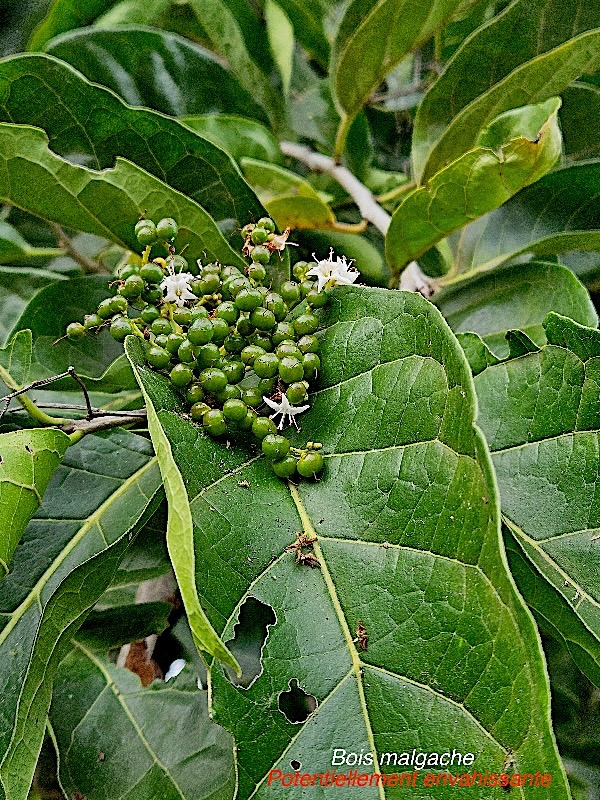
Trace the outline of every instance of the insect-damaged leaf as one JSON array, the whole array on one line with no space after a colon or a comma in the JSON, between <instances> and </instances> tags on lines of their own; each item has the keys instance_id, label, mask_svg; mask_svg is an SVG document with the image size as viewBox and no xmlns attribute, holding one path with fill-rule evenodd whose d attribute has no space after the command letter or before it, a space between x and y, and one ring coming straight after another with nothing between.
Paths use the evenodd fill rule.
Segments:
<instances>
[{"instance_id":1,"label":"insect-damaged leaf","mask_svg":"<svg viewBox=\"0 0 600 800\"><path fill-rule=\"evenodd\" d=\"M212 668L213 716L233 733L238 750L239 798L280 796L281 785L266 783L270 769L290 770L290 761L299 761L307 771L321 773L331 769L333 747L382 753L409 750L425 742L432 752L459 746L476 754L478 767L499 772L510 747L523 771L552 772L554 798L566 799L568 794L549 727L548 687L536 632L507 573L500 543L494 484L484 441L473 425L476 399L466 359L438 311L417 294L350 287L335 290L330 305L321 312L322 374L299 433L291 436L295 447L308 440L323 442L326 465L321 481L288 486L274 477L268 464L241 446L224 447L181 416L180 401L163 378L142 365L139 343L129 349L185 482L194 524L197 589L209 619L227 643L233 636L240 608L249 596L272 608L275 616L262 653L262 672L247 690L235 686L219 665ZM305 549L320 562L314 569L296 560L289 548L302 532L319 540ZM303 719L315 700L317 708L304 722L292 723L287 716L290 693L308 703ZM384 788L370 787L361 797L384 797ZM380 764L385 772L398 770L393 764Z\"/></svg>"},{"instance_id":2,"label":"insect-damaged leaf","mask_svg":"<svg viewBox=\"0 0 600 800\"><path fill-rule=\"evenodd\" d=\"M503 518L509 531L510 547L520 588L541 619L564 638L580 666L597 684L600 678L600 579L597 566L600 549L599 456L600 401L599 396L600 333L552 312L544 323L548 343L538 351L488 367L475 378L479 407L479 421L488 441L499 486ZM526 563L519 565L519 555Z\"/></svg>"}]
</instances>

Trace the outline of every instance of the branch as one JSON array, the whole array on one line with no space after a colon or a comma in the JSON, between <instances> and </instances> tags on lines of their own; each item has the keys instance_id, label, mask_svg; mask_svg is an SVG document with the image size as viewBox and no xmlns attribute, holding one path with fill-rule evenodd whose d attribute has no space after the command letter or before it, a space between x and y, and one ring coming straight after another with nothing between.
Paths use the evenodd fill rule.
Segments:
<instances>
[{"instance_id":1,"label":"branch","mask_svg":"<svg viewBox=\"0 0 600 800\"><path fill-rule=\"evenodd\" d=\"M95 416L91 419L82 418L84 419L70 420L61 426L61 430L69 435L71 435L74 441L78 441L83 435L89 434L119 426L132 425L146 422L147 418L145 409L124 412L109 414L107 413L100 416Z\"/></svg>"},{"instance_id":2,"label":"branch","mask_svg":"<svg viewBox=\"0 0 600 800\"><path fill-rule=\"evenodd\" d=\"M56 233L60 247L74 260L80 265L86 274L95 273L108 273L103 265L94 260L89 258L78 250L74 245L70 238L66 235L61 226L56 223L51 222L50 225Z\"/></svg>"},{"instance_id":3,"label":"branch","mask_svg":"<svg viewBox=\"0 0 600 800\"><path fill-rule=\"evenodd\" d=\"M358 207L363 218L372 223L385 237L391 221L390 215L378 204L370 190L353 175L347 168L337 164L332 158L315 152L303 145L284 141L280 143L282 152L286 155L303 163L311 170L328 174L336 180L350 195Z\"/></svg>"}]
</instances>

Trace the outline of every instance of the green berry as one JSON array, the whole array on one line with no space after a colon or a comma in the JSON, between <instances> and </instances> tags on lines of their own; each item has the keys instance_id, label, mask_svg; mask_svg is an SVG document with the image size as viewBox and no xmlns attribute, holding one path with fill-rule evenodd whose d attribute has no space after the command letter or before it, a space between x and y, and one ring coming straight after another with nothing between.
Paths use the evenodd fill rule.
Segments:
<instances>
[{"instance_id":1,"label":"green berry","mask_svg":"<svg viewBox=\"0 0 600 800\"><path fill-rule=\"evenodd\" d=\"M307 293L306 298L311 307L315 308L319 308L323 307L328 303L329 297L324 291L320 292L313 288Z\"/></svg>"},{"instance_id":2,"label":"green berry","mask_svg":"<svg viewBox=\"0 0 600 800\"><path fill-rule=\"evenodd\" d=\"M288 439L283 436L276 434L267 434L262 440L261 448L265 456L272 460L284 458L288 453L290 448L290 443Z\"/></svg>"},{"instance_id":3,"label":"green berry","mask_svg":"<svg viewBox=\"0 0 600 800\"><path fill-rule=\"evenodd\" d=\"M273 313L277 322L281 322L285 317L288 311L288 308L282 297L278 293L270 292L265 296L265 307Z\"/></svg>"},{"instance_id":4,"label":"green berry","mask_svg":"<svg viewBox=\"0 0 600 800\"><path fill-rule=\"evenodd\" d=\"M260 307L254 310L250 315L250 323L259 330L264 331L272 330L276 324L276 318L272 311L266 308Z\"/></svg>"},{"instance_id":5,"label":"green berry","mask_svg":"<svg viewBox=\"0 0 600 800\"><path fill-rule=\"evenodd\" d=\"M191 406L190 411L190 415L193 421L202 421L205 414L211 410L209 406L205 403L201 401L198 401Z\"/></svg>"},{"instance_id":6,"label":"green berry","mask_svg":"<svg viewBox=\"0 0 600 800\"><path fill-rule=\"evenodd\" d=\"M118 273L119 278L123 280L134 274L139 274L140 270L139 266L135 264L126 264L119 268Z\"/></svg>"},{"instance_id":7,"label":"green berry","mask_svg":"<svg viewBox=\"0 0 600 800\"><path fill-rule=\"evenodd\" d=\"M84 326L86 330L92 329L100 326L103 321L99 314L91 314L84 317Z\"/></svg>"},{"instance_id":8,"label":"green berry","mask_svg":"<svg viewBox=\"0 0 600 800\"><path fill-rule=\"evenodd\" d=\"M203 369L211 367L218 361L221 356L219 349L216 344L210 343L203 346L199 347L196 353L197 364L200 369Z\"/></svg>"},{"instance_id":9,"label":"green berry","mask_svg":"<svg viewBox=\"0 0 600 800\"><path fill-rule=\"evenodd\" d=\"M270 378L275 376L278 371L280 362L276 354L272 353L264 353L263 355L257 356L254 362L254 370L257 376L261 378Z\"/></svg>"},{"instance_id":10,"label":"green berry","mask_svg":"<svg viewBox=\"0 0 600 800\"><path fill-rule=\"evenodd\" d=\"M174 255L169 258L169 261L175 273L187 272L189 268L187 260L183 256L179 255Z\"/></svg>"},{"instance_id":11,"label":"green berry","mask_svg":"<svg viewBox=\"0 0 600 800\"><path fill-rule=\"evenodd\" d=\"M166 350L161 347L155 346L151 346L146 355L147 362L152 366L158 369L164 369L170 362L170 355Z\"/></svg>"},{"instance_id":12,"label":"green berry","mask_svg":"<svg viewBox=\"0 0 600 800\"><path fill-rule=\"evenodd\" d=\"M119 315L112 320L109 330L110 334L117 342L123 342L127 335L131 334L131 325L128 319Z\"/></svg>"},{"instance_id":13,"label":"green berry","mask_svg":"<svg viewBox=\"0 0 600 800\"><path fill-rule=\"evenodd\" d=\"M225 349L228 353L240 353L244 347L246 343L246 339L238 334L236 333L230 333L225 339L223 345Z\"/></svg>"},{"instance_id":14,"label":"green berry","mask_svg":"<svg viewBox=\"0 0 600 800\"><path fill-rule=\"evenodd\" d=\"M249 278L257 283L261 283L266 279L267 273L265 268L262 264L256 263L252 263L247 269L247 273Z\"/></svg>"},{"instance_id":15,"label":"green berry","mask_svg":"<svg viewBox=\"0 0 600 800\"><path fill-rule=\"evenodd\" d=\"M149 227L154 228L155 226L154 222L150 219L140 219L136 224L134 228L134 233L135 231L136 236L141 229L145 227Z\"/></svg>"},{"instance_id":16,"label":"green berry","mask_svg":"<svg viewBox=\"0 0 600 800\"><path fill-rule=\"evenodd\" d=\"M158 223L156 227L156 232L159 239L169 241L173 240L177 236L178 230L178 226L175 220L171 218L163 218Z\"/></svg>"},{"instance_id":17,"label":"green berry","mask_svg":"<svg viewBox=\"0 0 600 800\"><path fill-rule=\"evenodd\" d=\"M212 295L219 290L221 283L219 276L213 273L209 274L204 274L204 271L201 279L198 283L199 295Z\"/></svg>"},{"instance_id":18,"label":"green berry","mask_svg":"<svg viewBox=\"0 0 600 800\"><path fill-rule=\"evenodd\" d=\"M156 228L154 224L151 220L146 220L146 224L137 230L136 235L139 244L145 247L152 245L157 241Z\"/></svg>"},{"instance_id":19,"label":"green berry","mask_svg":"<svg viewBox=\"0 0 600 800\"><path fill-rule=\"evenodd\" d=\"M290 340L285 340L279 344L276 349L276 354L280 359L286 356L293 356L299 360L303 359L302 358L302 354L299 348L295 342Z\"/></svg>"},{"instance_id":20,"label":"green berry","mask_svg":"<svg viewBox=\"0 0 600 800\"><path fill-rule=\"evenodd\" d=\"M274 462L272 465L273 471L279 478L290 478L295 474L297 461L295 457L291 455L288 455L283 458Z\"/></svg>"},{"instance_id":21,"label":"green berry","mask_svg":"<svg viewBox=\"0 0 600 800\"><path fill-rule=\"evenodd\" d=\"M303 380L304 374L303 364L296 358L292 356L284 356L279 362L279 375L284 382L288 384Z\"/></svg>"},{"instance_id":22,"label":"green berry","mask_svg":"<svg viewBox=\"0 0 600 800\"><path fill-rule=\"evenodd\" d=\"M320 357L315 353L309 352L303 356L302 363L304 370L305 376L308 380L312 380L316 376L321 365Z\"/></svg>"},{"instance_id":23,"label":"green berry","mask_svg":"<svg viewBox=\"0 0 600 800\"><path fill-rule=\"evenodd\" d=\"M243 277L242 272L236 267L231 265L227 265L221 269L221 273L223 280L230 277Z\"/></svg>"},{"instance_id":24,"label":"green berry","mask_svg":"<svg viewBox=\"0 0 600 800\"><path fill-rule=\"evenodd\" d=\"M227 431L227 426L224 418L223 413L220 409L211 409L204 414L202 419L203 425L207 432L212 436L219 436L224 435Z\"/></svg>"},{"instance_id":25,"label":"green berry","mask_svg":"<svg viewBox=\"0 0 600 800\"><path fill-rule=\"evenodd\" d=\"M141 294L145 287L144 281L141 275L134 274L129 276L124 283L119 289L119 293L122 297L130 299L137 298Z\"/></svg>"},{"instance_id":26,"label":"green berry","mask_svg":"<svg viewBox=\"0 0 600 800\"><path fill-rule=\"evenodd\" d=\"M256 226L251 234L251 240L253 244L257 245L261 245L267 242L269 234L269 232L264 228Z\"/></svg>"},{"instance_id":27,"label":"green berry","mask_svg":"<svg viewBox=\"0 0 600 800\"><path fill-rule=\"evenodd\" d=\"M153 305L149 304L142 309L140 316L144 323L151 325L154 321L160 317L160 313L157 307Z\"/></svg>"},{"instance_id":28,"label":"green berry","mask_svg":"<svg viewBox=\"0 0 600 800\"><path fill-rule=\"evenodd\" d=\"M303 335L298 341L298 347L302 353L314 353L318 352L319 348L319 340L313 335Z\"/></svg>"},{"instance_id":29,"label":"green berry","mask_svg":"<svg viewBox=\"0 0 600 800\"><path fill-rule=\"evenodd\" d=\"M269 233L273 233L275 230L275 224L273 220L269 217L261 217L257 223L257 227L263 228Z\"/></svg>"},{"instance_id":30,"label":"green berry","mask_svg":"<svg viewBox=\"0 0 600 800\"><path fill-rule=\"evenodd\" d=\"M255 345L251 345L244 347L240 354L241 359L244 364L252 366L254 362L257 357L264 354L266 352L262 348Z\"/></svg>"},{"instance_id":31,"label":"green berry","mask_svg":"<svg viewBox=\"0 0 600 800\"><path fill-rule=\"evenodd\" d=\"M236 325L236 329L239 334L245 337L250 336L255 330L255 328L250 321L249 316L243 315L238 320Z\"/></svg>"},{"instance_id":32,"label":"green berry","mask_svg":"<svg viewBox=\"0 0 600 800\"><path fill-rule=\"evenodd\" d=\"M271 338L267 333L258 331L251 338L250 343L261 348L270 353L273 349L273 344Z\"/></svg>"},{"instance_id":33,"label":"green berry","mask_svg":"<svg viewBox=\"0 0 600 800\"><path fill-rule=\"evenodd\" d=\"M82 323L77 322L73 322L68 325L66 330L66 334L69 339L75 341L80 340L84 338L86 334L86 329Z\"/></svg>"},{"instance_id":34,"label":"green berry","mask_svg":"<svg viewBox=\"0 0 600 800\"><path fill-rule=\"evenodd\" d=\"M190 326L187 333L188 339L192 345L197 346L208 344L213 339L213 326L210 320L204 316L195 320Z\"/></svg>"},{"instance_id":35,"label":"green berry","mask_svg":"<svg viewBox=\"0 0 600 800\"><path fill-rule=\"evenodd\" d=\"M166 319L161 317L153 321L151 325L151 331L156 335L169 335L174 330L170 321Z\"/></svg>"},{"instance_id":36,"label":"green berry","mask_svg":"<svg viewBox=\"0 0 600 800\"><path fill-rule=\"evenodd\" d=\"M227 384L227 378L223 371L215 367L211 367L204 370L200 373L199 380L204 389L214 394L224 389Z\"/></svg>"},{"instance_id":37,"label":"green berry","mask_svg":"<svg viewBox=\"0 0 600 800\"><path fill-rule=\"evenodd\" d=\"M302 298L305 298L310 292L314 290L314 285L313 281L309 280L305 280L300 283L300 289Z\"/></svg>"},{"instance_id":38,"label":"green berry","mask_svg":"<svg viewBox=\"0 0 600 800\"><path fill-rule=\"evenodd\" d=\"M199 403L204 399L204 392L201 384L197 382L193 382L188 388L186 394L186 400L192 405Z\"/></svg>"},{"instance_id":39,"label":"green berry","mask_svg":"<svg viewBox=\"0 0 600 800\"><path fill-rule=\"evenodd\" d=\"M233 302L225 301L218 305L215 311L215 317L223 320L230 325L234 324L237 320L239 315L239 310Z\"/></svg>"},{"instance_id":40,"label":"green berry","mask_svg":"<svg viewBox=\"0 0 600 800\"><path fill-rule=\"evenodd\" d=\"M306 261L298 261L294 266L292 272L293 276L300 282L304 281L306 278L306 274L310 267Z\"/></svg>"},{"instance_id":41,"label":"green berry","mask_svg":"<svg viewBox=\"0 0 600 800\"><path fill-rule=\"evenodd\" d=\"M107 298L99 304L97 311L97 315L103 320L105 320L112 316L116 312L112 310L111 302L112 298Z\"/></svg>"},{"instance_id":42,"label":"green berry","mask_svg":"<svg viewBox=\"0 0 600 800\"><path fill-rule=\"evenodd\" d=\"M270 253L268 249L262 245L258 245L253 248L251 255L252 260L263 265L267 265L270 259Z\"/></svg>"},{"instance_id":43,"label":"green berry","mask_svg":"<svg viewBox=\"0 0 600 800\"><path fill-rule=\"evenodd\" d=\"M119 295L110 298L110 308L113 313L125 313L128 307L128 303L126 298Z\"/></svg>"},{"instance_id":44,"label":"green berry","mask_svg":"<svg viewBox=\"0 0 600 800\"><path fill-rule=\"evenodd\" d=\"M225 290L234 298L236 298L240 291L244 289L251 289L252 287L249 281L246 277L239 275L241 276L233 276L227 279L224 284Z\"/></svg>"},{"instance_id":45,"label":"green berry","mask_svg":"<svg viewBox=\"0 0 600 800\"><path fill-rule=\"evenodd\" d=\"M255 225L251 223L249 223L242 228L241 232L241 236L245 239L251 234L254 229Z\"/></svg>"},{"instance_id":46,"label":"green berry","mask_svg":"<svg viewBox=\"0 0 600 800\"><path fill-rule=\"evenodd\" d=\"M318 318L312 312L305 312L299 316L293 321L293 325L296 332L297 336L301 336L315 333L319 324Z\"/></svg>"},{"instance_id":47,"label":"green berry","mask_svg":"<svg viewBox=\"0 0 600 800\"><path fill-rule=\"evenodd\" d=\"M260 380L257 387L262 397L269 396L272 392L274 388L277 381L275 376L270 378L264 378Z\"/></svg>"},{"instance_id":48,"label":"green berry","mask_svg":"<svg viewBox=\"0 0 600 800\"><path fill-rule=\"evenodd\" d=\"M191 325L192 319L192 314L190 310L186 308L176 308L173 312L173 320L180 325L187 326Z\"/></svg>"},{"instance_id":49,"label":"green berry","mask_svg":"<svg viewBox=\"0 0 600 800\"><path fill-rule=\"evenodd\" d=\"M216 343L222 343L229 334L230 332L230 326L224 319L217 317L211 320L212 328L212 340Z\"/></svg>"},{"instance_id":50,"label":"green berry","mask_svg":"<svg viewBox=\"0 0 600 800\"><path fill-rule=\"evenodd\" d=\"M241 310L250 312L259 307L262 302L262 296L260 292L255 289L249 288L242 288L235 297L235 305Z\"/></svg>"},{"instance_id":51,"label":"green berry","mask_svg":"<svg viewBox=\"0 0 600 800\"><path fill-rule=\"evenodd\" d=\"M155 336L153 342L155 345L164 349L166 348L167 340L168 342L168 338L167 336L163 334L158 334L160 335Z\"/></svg>"},{"instance_id":52,"label":"green berry","mask_svg":"<svg viewBox=\"0 0 600 800\"><path fill-rule=\"evenodd\" d=\"M188 339L184 339L177 351L177 356L180 361L184 363L190 363L195 361L194 349L192 344Z\"/></svg>"},{"instance_id":53,"label":"green berry","mask_svg":"<svg viewBox=\"0 0 600 800\"><path fill-rule=\"evenodd\" d=\"M299 285L292 281L287 281L282 284L279 292L284 301L289 305L297 304L300 300L301 295Z\"/></svg>"},{"instance_id":54,"label":"green berry","mask_svg":"<svg viewBox=\"0 0 600 800\"><path fill-rule=\"evenodd\" d=\"M227 378L229 384L238 384L243 378L245 374L245 369L243 364L238 360L225 362L222 367L222 370Z\"/></svg>"},{"instance_id":55,"label":"green berry","mask_svg":"<svg viewBox=\"0 0 600 800\"><path fill-rule=\"evenodd\" d=\"M292 405L300 405L307 399L307 385L303 380L302 382L295 382L289 385L286 391L286 397Z\"/></svg>"},{"instance_id":56,"label":"green berry","mask_svg":"<svg viewBox=\"0 0 600 800\"><path fill-rule=\"evenodd\" d=\"M208 263L202 267L202 275L204 276L210 274L216 274L218 277L221 273L221 265L214 263Z\"/></svg>"},{"instance_id":57,"label":"green berry","mask_svg":"<svg viewBox=\"0 0 600 800\"><path fill-rule=\"evenodd\" d=\"M195 305L191 310L191 320L193 323L196 319L203 318L208 318L208 311L204 306L200 305Z\"/></svg>"},{"instance_id":58,"label":"green berry","mask_svg":"<svg viewBox=\"0 0 600 800\"><path fill-rule=\"evenodd\" d=\"M287 322L279 322L276 327L272 335L273 344L276 346L285 340L296 340L296 333L292 324Z\"/></svg>"},{"instance_id":59,"label":"green berry","mask_svg":"<svg viewBox=\"0 0 600 800\"><path fill-rule=\"evenodd\" d=\"M167 351L173 355L177 352L180 346L183 342L184 338L181 334L177 333L168 334L167 341L165 348Z\"/></svg>"},{"instance_id":60,"label":"green berry","mask_svg":"<svg viewBox=\"0 0 600 800\"><path fill-rule=\"evenodd\" d=\"M299 474L303 477L309 478L317 474L322 471L324 464L323 456L319 452L309 451L298 460L296 467Z\"/></svg>"},{"instance_id":61,"label":"green berry","mask_svg":"<svg viewBox=\"0 0 600 800\"><path fill-rule=\"evenodd\" d=\"M148 263L141 267L139 273L143 280L151 284L158 284L162 282L164 275L162 267L158 264L152 263Z\"/></svg>"},{"instance_id":62,"label":"green berry","mask_svg":"<svg viewBox=\"0 0 600 800\"><path fill-rule=\"evenodd\" d=\"M252 426L252 432L255 437L261 440L270 434L276 434L277 430L275 424L268 417L260 416L254 419Z\"/></svg>"},{"instance_id":63,"label":"green berry","mask_svg":"<svg viewBox=\"0 0 600 800\"><path fill-rule=\"evenodd\" d=\"M227 400L234 399L238 400L242 398L242 393L240 389L237 385L227 384L223 389L215 394L216 399L220 404L224 404Z\"/></svg>"},{"instance_id":64,"label":"green berry","mask_svg":"<svg viewBox=\"0 0 600 800\"><path fill-rule=\"evenodd\" d=\"M252 408L257 408L263 404L263 395L258 387L250 387L243 390L242 393L242 399L246 405Z\"/></svg>"},{"instance_id":65,"label":"green berry","mask_svg":"<svg viewBox=\"0 0 600 800\"><path fill-rule=\"evenodd\" d=\"M144 302L151 304L155 304L159 302L163 297L162 290L158 287L154 287L145 289L142 293L141 298Z\"/></svg>"},{"instance_id":66,"label":"green berry","mask_svg":"<svg viewBox=\"0 0 600 800\"><path fill-rule=\"evenodd\" d=\"M179 363L174 366L170 373L170 379L174 386L181 388L185 387L193 380L193 373L191 368L185 364Z\"/></svg>"},{"instance_id":67,"label":"green berry","mask_svg":"<svg viewBox=\"0 0 600 800\"><path fill-rule=\"evenodd\" d=\"M224 402L223 409L223 414L226 419L236 422L244 420L247 415L248 408L242 399L229 399Z\"/></svg>"},{"instance_id":68,"label":"green berry","mask_svg":"<svg viewBox=\"0 0 600 800\"><path fill-rule=\"evenodd\" d=\"M254 420L257 416L255 410L248 408L246 415L241 421L237 423L238 427L242 430L247 431L251 430Z\"/></svg>"}]
</instances>

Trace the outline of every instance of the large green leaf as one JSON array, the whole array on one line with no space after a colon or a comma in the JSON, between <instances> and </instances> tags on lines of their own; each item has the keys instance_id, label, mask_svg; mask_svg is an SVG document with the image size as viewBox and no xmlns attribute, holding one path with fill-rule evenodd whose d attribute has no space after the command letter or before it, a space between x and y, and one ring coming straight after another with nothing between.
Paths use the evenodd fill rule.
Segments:
<instances>
[{"instance_id":1,"label":"large green leaf","mask_svg":"<svg viewBox=\"0 0 600 800\"><path fill-rule=\"evenodd\" d=\"M268 627L259 673L247 690L234 685L218 665L212 668L213 717L233 732L238 752L239 798L279 796L282 787L265 783L271 767L288 772L290 761L299 760L308 772L331 771L333 748L380 753L418 748L442 752L457 745L476 754L478 768L499 771L509 747L516 754L521 770L553 772L553 798L563 800L568 795L550 731L548 687L536 632L506 570L499 531L495 487L483 439L473 426L475 399L468 363L438 311L417 294L346 286L334 292L331 303L321 314L322 370L310 411L302 418L302 432L290 436L296 446L307 440L323 442L327 465L321 481L289 486L275 478L265 460L242 447L218 445L182 416L180 402L163 377L140 365L138 371L173 451L189 496L195 531L197 589L210 620L226 639L234 637L244 601L269 605L277 621ZM319 703L304 724L292 724L279 707L296 682ZM302 567L286 549L302 531L319 539L313 546L321 568ZM368 650L354 643L359 619L368 631ZM373 788L360 795L366 798L384 797Z\"/></svg>"},{"instance_id":2,"label":"large green leaf","mask_svg":"<svg viewBox=\"0 0 600 800\"><path fill-rule=\"evenodd\" d=\"M560 114L560 119L564 142L565 156L569 161L573 161L600 157L600 132L596 123L600 115L600 88L581 82L576 82L564 90L562 97L563 103Z\"/></svg>"},{"instance_id":3,"label":"large green leaf","mask_svg":"<svg viewBox=\"0 0 600 800\"><path fill-rule=\"evenodd\" d=\"M78 0L53 0L45 17L35 30L29 43L29 49L34 50L42 49L48 40L56 35L72 29L82 27L91 23L101 14L114 3L114 0L87 0L83 3Z\"/></svg>"},{"instance_id":4,"label":"large green leaf","mask_svg":"<svg viewBox=\"0 0 600 800\"><path fill-rule=\"evenodd\" d=\"M481 135L481 145L465 153L406 196L394 212L386 238L386 254L393 271L398 272L412 260L424 254L436 243L458 228L500 206L521 189L539 179L555 164L561 153L561 136L557 118L559 103L555 98L536 106L527 106L499 116Z\"/></svg>"},{"instance_id":5,"label":"large green leaf","mask_svg":"<svg viewBox=\"0 0 600 800\"><path fill-rule=\"evenodd\" d=\"M415 3L408 0L352 0L347 7L334 41L331 68L334 95L340 108L347 118L352 119L389 72L412 50L417 48L449 20L459 7L465 5L459 0L435 0L429 3Z\"/></svg>"},{"instance_id":6,"label":"large green leaf","mask_svg":"<svg viewBox=\"0 0 600 800\"><path fill-rule=\"evenodd\" d=\"M71 637L108 584L128 543L128 535L152 508L160 493L160 473L148 440L130 433L114 431L109 434L88 436L69 449L49 484L42 506L30 523L15 553L12 570L0 584L0 613L3 627L0 633L0 683L3 699L0 721L0 784L9 800L26 800L43 736L46 714L50 703L54 671L69 645Z\"/></svg>"},{"instance_id":7,"label":"large green leaf","mask_svg":"<svg viewBox=\"0 0 600 800\"><path fill-rule=\"evenodd\" d=\"M327 6L327 0L277 0L277 4L284 10L293 26L295 36L302 45L323 67L327 67L329 58L330 46L324 30L324 18Z\"/></svg>"},{"instance_id":8,"label":"large green leaf","mask_svg":"<svg viewBox=\"0 0 600 800\"><path fill-rule=\"evenodd\" d=\"M207 691L198 691L195 681L184 673L166 684L155 684L143 689L137 676L110 663L77 641L73 650L61 664L57 675L50 719L59 755L61 785L68 796L84 796L90 800L130 800L231 800L235 790L235 771L231 737L209 719L207 711Z\"/></svg>"},{"instance_id":9,"label":"large green leaf","mask_svg":"<svg viewBox=\"0 0 600 800\"><path fill-rule=\"evenodd\" d=\"M504 335L509 330L518 328L540 345L546 342L543 322L549 312L554 311L584 325L597 326L598 318L588 292L570 270L557 264L538 262L505 267L483 275L477 275L468 283L463 281L455 287L451 285L435 294L433 299L454 332L474 332L479 334L497 355L506 357L509 349Z\"/></svg>"},{"instance_id":10,"label":"large green leaf","mask_svg":"<svg viewBox=\"0 0 600 800\"><path fill-rule=\"evenodd\" d=\"M131 105L149 107L173 116L219 113L241 114L263 120L267 118L251 93L246 91L210 51L173 33L131 26L114 30L82 29L53 39L46 48L49 53L71 64L91 81L112 89Z\"/></svg>"},{"instance_id":11,"label":"large green leaf","mask_svg":"<svg viewBox=\"0 0 600 800\"><path fill-rule=\"evenodd\" d=\"M283 98L272 84L264 63L264 55L268 50L265 31L262 27L251 5L243 0L233 3L222 0L189 0L189 4L209 37L215 50L228 61L230 68L241 84L262 106L274 129L282 128L284 120Z\"/></svg>"},{"instance_id":12,"label":"large green leaf","mask_svg":"<svg viewBox=\"0 0 600 800\"><path fill-rule=\"evenodd\" d=\"M506 203L478 221L464 229L460 237L455 258L458 272L467 272L473 269L489 269L521 254L530 253L539 256L546 256L573 250L600 250L600 161L570 166L550 173L533 185L524 189Z\"/></svg>"},{"instance_id":13,"label":"large green leaf","mask_svg":"<svg viewBox=\"0 0 600 800\"><path fill-rule=\"evenodd\" d=\"M132 225L145 210L155 219L173 215L180 223L180 239L190 243L185 255L191 260L201 257L219 260L225 264L245 265L244 259L230 247L212 218L195 202L127 160L118 157L114 167L101 171L73 165L56 155L49 149L47 135L42 131L33 127L0 123L0 199L38 216L72 228L103 236L129 249L138 250Z\"/></svg>"},{"instance_id":14,"label":"large green leaf","mask_svg":"<svg viewBox=\"0 0 600 800\"><path fill-rule=\"evenodd\" d=\"M519 571L521 590L534 606L546 606L542 613L568 642L573 642L573 656L589 654L578 659L582 669L589 670L592 663L596 682L600 677L600 576L597 565L597 543L593 538L600 530L599 438L600 420L599 386L600 332L551 313L545 323L548 344L538 351L490 367L475 378L479 407L479 422L488 440L500 491L503 519L513 537L514 549L527 559L532 569ZM577 645L578 639L588 640L588 646ZM545 594L556 596L543 603Z\"/></svg>"},{"instance_id":15,"label":"large green leaf","mask_svg":"<svg viewBox=\"0 0 600 800\"><path fill-rule=\"evenodd\" d=\"M133 162L198 203L219 224L226 223L230 228L241 227L249 218L262 213L261 207L228 155L178 122L146 109L131 109L110 91L89 83L87 79L68 65L50 56L33 54L12 57L0 63L0 121L32 125L46 130L52 151L66 159L100 170L112 167L117 157L122 156ZM51 90L57 86L62 87L59 94Z\"/></svg>"},{"instance_id":16,"label":"large green leaf","mask_svg":"<svg viewBox=\"0 0 600 800\"><path fill-rule=\"evenodd\" d=\"M16 431L0 434L0 568L7 572L15 549L30 519L41 503L43 495L54 472L60 463L70 443L69 437L61 431L53 428Z\"/></svg>"},{"instance_id":17,"label":"large green leaf","mask_svg":"<svg viewBox=\"0 0 600 800\"><path fill-rule=\"evenodd\" d=\"M180 117L182 121L202 136L223 149L238 162L244 157L277 163L282 163L283 157L278 141L268 128L256 121L238 115L226 114L209 114Z\"/></svg>"},{"instance_id":18,"label":"large green leaf","mask_svg":"<svg viewBox=\"0 0 600 800\"><path fill-rule=\"evenodd\" d=\"M6 342L9 334L14 327L16 321L32 298L43 288L53 283L63 280L60 274L39 270L5 267L0 267L0 347Z\"/></svg>"},{"instance_id":19,"label":"large green leaf","mask_svg":"<svg viewBox=\"0 0 600 800\"><path fill-rule=\"evenodd\" d=\"M440 77L427 92L418 110L414 126L412 155L415 174L418 180L426 180L473 146L481 129L497 115L514 107L541 102L562 92L568 84L584 72L593 72L600 68L600 31L589 30L600 26L600 11L597 5L586 0L566 0L560 4L553 0L515 0L504 11L472 34L453 57Z\"/></svg>"}]
</instances>

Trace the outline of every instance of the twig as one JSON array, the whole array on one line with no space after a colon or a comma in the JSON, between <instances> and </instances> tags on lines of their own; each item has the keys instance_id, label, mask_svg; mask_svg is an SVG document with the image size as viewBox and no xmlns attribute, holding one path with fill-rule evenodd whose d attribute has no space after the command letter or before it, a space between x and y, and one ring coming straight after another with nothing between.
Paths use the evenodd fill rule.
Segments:
<instances>
[{"instance_id":1,"label":"twig","mask_svg":"<svg viewBox=\"0 0 600 800\"><path fill-rule=\"evenodd\" d=\"M402 272L398 288L405 291L418 292L428 299L434 293L437 287L435 281L424 273L420 268L416 261L412 261ZM394 277L391 282L397 281L397 277Z\"/></svg>"},{"instance_id":2,"label":"twig","mask_svg":"<svg viewBox=\"0 0 600 800\"><path fill-rule=\"evenodd\" d=\"M109 410L93 407L91 409L93 417L104 416L133 416L137 415L143 417L147 414L144 409L136 410ZM49 402L36 402L37 407L42 408L67 410L84 411L88 410L87 406L83 404L57 403ZM26 409L15 409L14 413L25 410Z\"/></svg>"},{"instance_id":3,"label":"twig","mask_svg":"<svg viewBox=\"0 0 600 800\"><path fill-rule=\"evenodd\" d=\"M376 201L370 190L355 177L347 168L337 164L334 159L315 152L303 145L284 141L281 145L281 149L284 154L303 163L311 170L328 174L336 180L350 195L358 207L363 218L372 223L385 237L391 221L391 217Z\"/></svg>"},{"instance_id":4,"label":"twig","mask_svg":"<svg viewBox=\"0 0 600 800\"><path fill-rule=\"evenodd\" d=\"M85 419L69 420L64 424L60 426L62 431L70 435L77 434L76 440L87 434L93 433L119 426L138 424L146 421L146 414L145 410L138 410L125 413L104 414L100 416L96 416L92 419Z\"/></svg>"},{"instance_id":5,"label":"twig","mask_svg":"<svg viewBox=\"0 0 600 800\"><path fill-rule=\"evenodd\" d=\"M91 404L89 395L86 387L84 383L81 378L77 375L73 367L69 366L67 371L70 376L77 382L81 389L84 396L85 403L87 412L86 419L90 420L93 418L94 414Z\"/></svg>"},{"instance_id":6,"label":"twig","mask_svg":"<svg viewBox=\"0 0 600 800\"><path fill-rule=\"evenodd\" d=\"M89 258L77 250L70 238L66 235L61 226L56 223L51 222L50 225L56 233L60 247L64 249L68 255L80 265L85 273L106 273L108 272L103 265L96 261Z\"/></svg>"}]
</instances>

